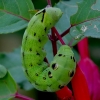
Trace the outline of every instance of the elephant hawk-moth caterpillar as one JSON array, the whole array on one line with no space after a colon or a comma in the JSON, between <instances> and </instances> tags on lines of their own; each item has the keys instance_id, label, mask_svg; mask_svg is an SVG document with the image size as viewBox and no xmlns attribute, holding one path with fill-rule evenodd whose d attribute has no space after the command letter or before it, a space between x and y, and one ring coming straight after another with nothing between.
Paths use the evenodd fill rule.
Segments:
<instances>
[{"instance_id":1,"label":"elephant hawk-moth caterpillar","mask_svg":"<svg viewBox=\"0 0 100 100\"><path fill-rule=\"evenodd\" d=\"M33 85L35 88L41 91L55 92L56 91L60 89L64 86L69 83L69 82L72 78L75 72L76 63L74 58L74 54L69 46L65 45L61 46L54 58L52 62L51 61L49 68L48 65L45 61L44 63L44 59L46 55L46 54L43 49L43 48L45 44L48 40L48 36L47 36L49 29L53 27L55 25L62 15L62 11L59 8L49 7L41 10L34 15L28 24L27 30L26 28L23 38L22 43L21 53L23 66L24 72L25 72L28 79Z\"/></svg>"}]
</instances>

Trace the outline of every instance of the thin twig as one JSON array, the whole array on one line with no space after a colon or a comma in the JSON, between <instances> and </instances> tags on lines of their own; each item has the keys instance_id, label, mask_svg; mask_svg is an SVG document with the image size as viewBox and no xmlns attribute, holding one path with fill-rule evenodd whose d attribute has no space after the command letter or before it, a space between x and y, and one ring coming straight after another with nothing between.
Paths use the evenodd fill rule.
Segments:
<instances>
[{"instance_id":1,"label":"thin twig","mask_svg":"<svg viewBox=\"0 0 100 100\"><path fill-rule=\"evenodd\" d=\"M31 98L30 98L26 96L22 95L17 92L15 95L15 98L18 98L22 100L36 100Z\"/></svg>"},{"instance_id":2,"label":"thin twig","mask_svg":"<svg viewBox=\"0 0 100 100\"><path fill-rule=\"evenodd\" d=\"M61 36L59 34L55 27L53 27L53 29L54 33L58 36L57 37L63 46L64 44L65 46L65 43Z\"/></svg>"},{"instance_id":3,"label":"thin twig","mask_svg":"<svg viewBox=\"0 0 100 100\"><path fill-rule=\"evenodd\" d=\"M48 5L52 6L51 1L52 0L47 0Z\"/></svg>"},{"instance_id":4,"label":"thin twig","mask_svg":"<svg viewBox=\"0 0 100 100\"><path fill-rule=\"evenodd\" d=\"M67 30L62 33L61 36L62 37L69 33L72 26L70 26Z\"/></svg>"},{"instance_id":5,"label":"thin twig","mask_svg":"<svg viewBox=\"0 0 100 100\"><path fill-rule=\"evenodd\" d=\"M56 55L57 51L57 46L56 41L56 37L54 33L54 29L52 28L51 30L52 34L51 32L52 36L51 34L52 39L51 42L52 42L53 54Z\"/></svg>"}]
</instances>

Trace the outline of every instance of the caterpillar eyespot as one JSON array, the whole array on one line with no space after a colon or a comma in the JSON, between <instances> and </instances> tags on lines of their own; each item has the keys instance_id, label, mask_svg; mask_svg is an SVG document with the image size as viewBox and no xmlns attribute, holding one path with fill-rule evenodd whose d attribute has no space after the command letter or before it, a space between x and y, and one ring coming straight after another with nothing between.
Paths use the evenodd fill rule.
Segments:
<instances>
[{"instance_id":1,"label":"caterpillar eyespot","mask_svg":"<svg viewBox=\"0 0 100 100\"><path fill-rule=\"evenodd\" d=\"M21 52L22 60L24 71L25 72L27 77L32 84L33 84L35 88L41 91L45 91L52 92L58 91L59 89L63 88L63 86L67 85L72 78L75 72L76 63L74 58L74 54L69 46L65 45L61 46L54 58L52 62L50 63L50 67L48 67L48 65L45 61L44 63L44 59L46 55L45 51L43 51L43 48L45 44L48 40L47 34L48 34L49 29L53 27L55 25L62 15L62 13L60 9L58 8L49 7L44 9L43 9L36 13L32 18L28 24L28 26L26 30L25 31L22 42Z\"/></svg>"}]
</instances>

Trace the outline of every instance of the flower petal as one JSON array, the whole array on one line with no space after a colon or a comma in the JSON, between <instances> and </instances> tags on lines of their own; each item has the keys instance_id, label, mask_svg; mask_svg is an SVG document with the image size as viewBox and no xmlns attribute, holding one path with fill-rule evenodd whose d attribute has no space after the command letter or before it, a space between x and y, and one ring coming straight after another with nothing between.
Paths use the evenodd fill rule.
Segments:
<instances>
[{"instance_id":1,"label":"flower petal","mask_svg":"<svg viewBox=\"0 0 100 100\"><path fill-rule=\"evenodd\" d=\"M87 57L88 58L81 59L79 63L79 65L84 74L86 78L89 89L90 94L91 98L91 100L100 100L100 73L98 67L91 59Z\"/></svg>"},{"instance_id":2,"label":"flower petal","mask_svg":"<svg viewBox=\"0 0 100 100\"><path fill-rule=\"evenodd\" d=\"M73 93L74 91L74 96L75 100L90 100L90 96L88 86L86 80L86 79L79 66L77 64L76 71L76 72L71 82L72 83Z\"/></svg>"}]
</instances>

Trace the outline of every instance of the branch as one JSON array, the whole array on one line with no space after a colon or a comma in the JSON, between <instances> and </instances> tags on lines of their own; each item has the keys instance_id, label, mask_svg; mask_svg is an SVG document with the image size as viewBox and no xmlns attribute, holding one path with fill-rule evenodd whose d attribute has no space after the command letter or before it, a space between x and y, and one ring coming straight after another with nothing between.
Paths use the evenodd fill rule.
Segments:
<instances>
[{"instance_id":1,"label":"branch","mask_svg":"<svg viewBox=\"0 0 100 100\"><path fill-rule=\"evenodd\" d=\"M47 0L48 5L52 6L51 1L52 0Z\"/></svg>"},{"instance_id":2,"label":"branch","mask_svg":"<svg viewBox=\"0 0 100 100\"><path fill-rule=\"evenodd\" d=\"M15 98L18 98L22 100L36 100L31 98L30 98L26 96L24 96L20 94L18 92L15 94Z\"/></svg>"},{"instance_id":3,"label":"branch","mask_svg":"<svg viewBox=\"0 0 100 100\"><path fill-rule=\"evenodd\" d=\"M54 33L54 29L52 27L51 32L52 35L48 38L51 40L52 43L53 53L55 56L57 52L57 46L56 41L56 37Z\"/></svg>"},{"instance_id":4,"label":"branch","mask_svg":"<svg viewBox=\"0 0 100 100\"><path fill-rule=\"evenodd\" d=\"M65 46L65 43L62 38L59 34L55 27L52 28L54 32L57 36L57 37L63 46L64 44Z\"/></svg>"}]
</instances>

